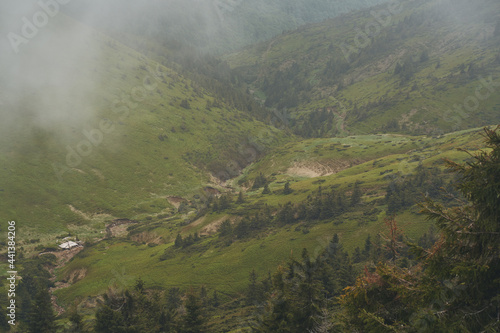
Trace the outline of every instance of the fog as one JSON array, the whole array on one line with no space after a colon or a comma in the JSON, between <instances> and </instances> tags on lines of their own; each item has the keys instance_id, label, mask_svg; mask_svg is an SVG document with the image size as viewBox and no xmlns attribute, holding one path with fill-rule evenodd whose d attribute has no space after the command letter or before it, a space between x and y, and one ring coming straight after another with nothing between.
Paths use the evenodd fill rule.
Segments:
<instances>
[{"instance_id":1,"label":"fog","mask_svg":"<svg viewBox=\"0 0 500 333\"><path fill-rule=\"evenodd\" d=\"M34 128L39 128L60 133L68 132L71 127L79 126L90 119L94 113L94 106L91 102L93 90L100 80L99 74L93 71L93 64L99 57L98 49L93 41L91 29L70 19L59 11L63 5L55 2L43 8L36 2L2 2L0 6L1 38L0 70L2 74L0 79L1 97L0 113L1 119L0 129L4 138L10 138L17 133L25 136Z\"/></svg>"},{"instance_id":2,"label":"fog","mask_svg":"<svg viewBox=\"0 0 500 333\"><path fill-rule=\"evenodd\" d=\"M118 0L41 0L37 1L1 1L0 6L0 72L0 129L4 138L19 133L25 135L34 128L40 128L60 136L79 129L92 120L100 101L96 99L96 91L104 79L98 69L101 49L100 40L93 35L95 30L103 32L125 43L131 39L140 40L145 36L162 46L177 48L180 42L196 49L200 52L222 52L270 37L286 29L295 27L308 21L315 21L347 11L352 7L383 2L383 0L362 0L347 2L336 2L324 0L306 1L278 1L271 3L261 0L244 1L240 0L152 0L148 1ZM304 6L310 8L305 15Z\"/></svg>"},{"instance_id":3,"label":"fog","mask_svg":"<svg viewBox=\"0 0 500 333\"><path fill-rule=\"evenodd\" d=\"M117 36L121 34L157 36L168 29L168 36L177 35L194 42L211 43L207 36L215 34L217 23L223 22L222 14L225 9L214 6L214 2L194 0L188 1L128 1L42 0L38 1L1 1L0 6L0 31L2 35L0 42L0 129L3 135L2 145L17 134L27 136L35 128L47 131L65 140L68 133L77 132L87 123L91 122L99 103L97 91L105 79L99 69L103 40L95 37L97 30Z\"/></svg>"}]
</instances>

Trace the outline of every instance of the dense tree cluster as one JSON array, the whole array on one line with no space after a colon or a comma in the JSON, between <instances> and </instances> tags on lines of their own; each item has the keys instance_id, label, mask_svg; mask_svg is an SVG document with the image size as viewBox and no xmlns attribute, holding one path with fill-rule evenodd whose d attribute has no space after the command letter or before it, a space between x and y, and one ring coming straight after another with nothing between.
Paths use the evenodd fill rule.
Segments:
<instances>
[{"instance_id":1,"label":"dense tree cluster","mask_svg":"<svg viewBox=\"0 0 500 333\"><path fill-rule=\"evenodd\" d=\"M256 313L250 322L254 332L295 332L299 333L313 331L323 325L332 318L325 317L325 313L337 307L335 298L340 295L343 289L354 281L355 275L348 254L344 251L337 235L334 235L326 247L317 258L311 258L308 251L304 249L300 260L292 259L284 266L280 266L272 276L265 279L259 284L256 283L255 273L251 272L248 296L254 303L258 305L262 313Z\"/></svg>"},{"instance_id":2,"label":"dense tree cluster","mask_svg":"<svg viewBox=\"0 0 500 333\"><path fill-rule=\"evenodd\" d=\"M305 221L324 220L334 218L340 216L350 208L355 206L361 203L361 191L358 183L353 185L353 190L349 197L343 192L332 189L324 189L320 186L317 190L310 194L304 202L297 204L293 204L289 202L279 207L275 216L275 220L278 225L291 224L300 221Z\"/></svg>"},{"instance_id":3,"label":"dense tree cluster","mask_svg":"<svg viewBox=\"0 0 500 333\"><path fill-rule=\"evenodd\" d=\"M207 309L218 305L217 294L214 289L214 299L208 299L206 288L203 286L198 294L193 288L184 293L179 288L174 287L163 293L155 291L146 290L144 282L140 279L136 281L134 289L122 291L110 290L103 296L103 301L97 309L94 331L104 333L122 333L129 332L154 333L158 332L173 333L201 333L206 331Z\"/></svg>"},{"instance_id":4,"label":"dense tree cluster","mask_svg":"<svg viewBox=\"0 0 500 333\"><path fill-rule=\"evenodd\" d=\"M338 117L332 110L328 110L326 107L319 110L314 110L291 121L291 126L294 133L301 136L306 138L325 137L330 137L335 135L338 131L336 127L336 117Z\"/></svg>"},{"instance_id":5,"label":"dense tree cluster","mask_svg":"<svg viewBox=\"0 0 500 333\"><path fill-rule=\"evenodd\" d=\"M442 172L437 168L427 168L420 164L416 169L414 173L404 177L397 178L391 181L387 187L386 192L385 200L387 204L387 213L390 215L394 214L403 209L410 207L423 200L424 196L429 198L438 199L442 201L449 201L449 197L443 191L443 189L447 190L448 194L456 194L450 183L445 183L443 179Z\"/></svg>"},{"instance_id":6,"label":"dense tree cluster","mask_svg":"<svg viewBox=\"0 0 500 333\"><path fill-rule=\"evenodd\" d=\"M22 278L16 288L16 316L15 321L16 325L22 332L37 333L52 333L56 331L57 327L55 322L56 316L53 310L49 288L54 286L50 279L51 275L47 269L55 267L56 257L53 255L44 255L30 259L23 259L22 269L18 273ZM3 310L0 322L0 330L7 331L12 327L7 322L5 315L6 310ZM3 309L7 308L7 300L2 297L0 302Z\"/></svg>"}]
</instances>

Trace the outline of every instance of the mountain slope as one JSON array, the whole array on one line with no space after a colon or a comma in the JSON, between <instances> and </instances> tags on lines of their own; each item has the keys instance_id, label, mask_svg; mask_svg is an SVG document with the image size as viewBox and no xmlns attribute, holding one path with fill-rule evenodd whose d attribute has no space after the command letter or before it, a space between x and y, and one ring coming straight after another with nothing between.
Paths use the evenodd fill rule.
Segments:
<instances>
[{"instance_id":1,"label":"mountain slope","mask_svg":"<svg viewBox=\"0 0 500 333\"><path fill-rule=\"evenodd\" d=\"M167 201L167 196L192 195L205 186L236 175L238 171L285 137L276 130L227 105L217 97L207 93L194 82L109 38L85 27L61 14L55 17L39 39L34 39L16 59L23 71L16 74L16 81L33 83L32 90L28 85L17 86L14 81L1 83L4 96L2 107L4 137L2 139L0 159L3 170L0 177L2 219L18 220L22 237L28 239L40 232L61 232L69 226L73 228L91 227L94 222L101 226L104 220L114 217L138 218L140 214L169 213L173 207ZM85 38L78 41L87 50L74 52L67 46L66 50L60 45L74 45L74 31L86 29ZM31 62L31 52L37 52L41 46L46 50L38 63ZM48 47L45 37L53 36L53 48Z\"/></svg>"},{"instance_id":2,"label":"mountain slope","mask_svg":"<svg viewBox=\"0 0 500 333\"><path fill-rule=\"evenodd\" d=\"M219 53L223 51L231 50L273 37L285 30L294 29L305 23L316 22L348 12L380 3L387 0L369 0L339 1L317 0L313 1L295 0L291 1L280 0L271 2L260 0L244 1L240 0L180 1L157 1L146 6L138 2L113 0L101 1L81 1L75 0L65 10L75 16L114 33L139 36L153 39L159 44L170 43L172 47L179 44L186 44L199 50Z\"/></svg>"},{"instance_id":3,"label":"mountain slope","mask_svg":"<svg viewBox=\"0 0 500 333\"><path fill-rule=\"evenodd\" d=\"M245 78L250 90L268 106L276 108L289 115L291 125L296 133L308 137L385 132L439 133L489 124L498 122L500 52L498 45L500 34L500 7L496 1L483 0L472 3L465 1L403 1L400 6L388 4L329 20L319 24L309 25L266 42L227 56L230 65Z\"/></svg>"},{"instance_id":4,"label":"mountain slope","mask_svg":"<svg viewBox=\"0 0 500 333\"><path fill-rule=\"evenodd\" d=\"M96 297L110 288L128 288L140 277L152 288L166 289L175 286L183 289L203 285L210 291L217 290L227 307L223 313L227 313L246 290L248 273L253 269L262 277L306 247L313 256L323 249L333 234L338 234L344 247L351 253L358 247L362 247L368 234L377 235L384 229L384 220L387 216L386 192L391 181L403 183L415 175L420 165L432 171L434 177L441 177L445 187L451 179L449 175L439 170L443 167L442 157L462 162L468 155L455 149L460 147L474 151L481 148L482 138L477 129L449 134L439 138L386 135L382 136L362 136L345 139L340 146L335 139L318 139L289 144L249 167L242 177L252 181L260 173L264 173L270 184L271 194L262 194L262 188L244 190L244 203L237 203L234 195L228 208L216 212L212 206L206 215L195 221L186 219L196 206L197 200L193 198L182 215L167 218L155 216L151 219L128 227L126 232L89 246L66 266L57 272L58 281L71 284L56 292L61 304L67 304L75 299L85 299L89 296ZM355 183L359 183L362 190L362 203L356 208L351 208L333 217L314 219L299 219L283 224L278 219L281 208L289 209L310 201L319 191L344 193L349 200ZM347 167L324 176L313 178L278 172L302 160L299 156L305 153L337 157L337 163L346 163ZM403 233L415 241L427 231L431 223L419 214L419 208L411 204L397 212L397 220ZM241 221L264 213L268 206L272 214L265 217L260 229L249 231L250 236L234 236L232 241L220 234L219 226L226 219L232 221L235 234ZM192 245L176 249L175 240L180 234L185 240L196 232L202 236ZM244 318L234 318L227 322L225 327L238 327ZM282 193L286 181L291 183L292 193ZM365 151L363 146L377 146L377 151ZM366 159L350 166L354 159ZM84 307L91 306L92 302L83 301ZM342 157L338 156L337 148L342 149ZM330 144L338 146L332 152ZM241 182L234 180L235 188ZM417 192L417 200L422 196Z\"/></svg>"}]
</instances>

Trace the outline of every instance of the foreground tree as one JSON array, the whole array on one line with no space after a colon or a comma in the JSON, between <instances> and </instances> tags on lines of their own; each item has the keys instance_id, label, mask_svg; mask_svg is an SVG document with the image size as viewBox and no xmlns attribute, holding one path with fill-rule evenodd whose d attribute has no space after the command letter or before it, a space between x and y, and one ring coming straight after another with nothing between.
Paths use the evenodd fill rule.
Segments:
<instances>
[{"instance_id":1,"label":"foreground tree","mask_svg":"<svg viewBox=\"0 0 500 333\"><path fill-rule=\"evenodd\" d=\"M325 248L316 258L311 258L307 250L303 250L301 260L291 259L285 267L280 266L273 276L271 289L262 305L264 313L254 319L253 331L262 333L281 332L301 333L306 332L326 332L333 327L329 313L337 306L333 300L339 296L344 287L353 283L353 271L348 254L343 249L338 236L334 235Z\"/></svg>"},{"instance_id":2,"label":"foreground tree","mask_svg":"<svg viewBox=\"0 0 500 333\"><path fill-rule=\"evenodd\" d=\"M383 263L378 265L375 272L366 271L364 275L359 277L354 286L348 288L341 298L344 310L346 329L376 332L494 332L500 330L500 241L500 135L498 126L496 130L485 129L486 142L489 150L471 156L471 161L464 165L448 161L449 168L460 176L458 190L466 200L455 207L447 208L429 199L422 205L424 213L431 219L435 221L441 233L441 237L429 251L415 245L413 249L422 262L411 269L402 269L393 264Z\"/></svg>"},{"instance_id":3,"label":"foreground tree","mask_svg":"<svg viewBox=\"0 0 500 333\"><path fill-rule=\"evenodd\" d=\"M30 332L43 333L50 333L56 331L55 319L55 315L52 307L50 294L48 288L42 285L39 287L33 303L33 310L31 316L30 328Z\"/></svg>"},{"instance_id":4,"label":"foreground tree","mask_svg":"<svg viewBox=\"0 0 500 333\"><path fill-rule=\"evenodd\" d=\"M448 161L450 168L460 175L461 180L457 188L468 202L454 208L446 209L441 205L431 201L425 203L424 210L437 224L442 233L442 239L437 243L432 252L427 254L428 275L440 282L440 292L448 294L441 298L433 309L439 313L439 320L445 322L447 326L467 331L492 331L500 329L500 174L500 126L495 130L485 129L487 146L492 149L472 156L471 161L463 165Z\"/></svg>"}]
</instances>

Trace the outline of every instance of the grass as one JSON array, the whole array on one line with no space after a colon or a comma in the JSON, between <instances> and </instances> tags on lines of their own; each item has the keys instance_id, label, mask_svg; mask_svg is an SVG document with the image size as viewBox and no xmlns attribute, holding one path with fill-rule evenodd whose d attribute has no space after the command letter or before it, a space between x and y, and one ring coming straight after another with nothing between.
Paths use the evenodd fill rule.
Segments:
<instances>
[{"instance_id":1,"label":"grass","mask_svg":"<svg viewBox=\"0 0 500 333\"><path fill-rule=\"evenodd\" d=\"M374 21L369 11L351 13L344 17L308 25L300 29L286 33L268 42L244 49L238 53L227 55L227 59L231 66L245 77L259 96L268 94L263 84L271 81L279 74L290 76L286 64L296 64L301 69L289 80L300 82L303 78L312 86L296 107L287 108L293 119L303 114L327 107L335 107L347 116L344 124L348 134L366 134L390 131L399 133L438 134L500 122L497 109L500 102L496 94L481 102L479 108L469 111L457 111L453 105L463 105L468 95L473 97L482 77L492 76L496 83L500 75L500 64L498 60L498 37L483 32L493 30L498 8L488 0L483 0L483 5L472 11L455 7L456 15L465 17L460 22L443 14L439 20L430 18L437 11L443 10L437 1L416 4L411 2L403 3L401 13L391 17L391 24L380 31L367 46L359 49L359 55L352 55L348 70L341 74L322 75L330 59L344 59L339 45L346 44L354 46L354 39L358 31ZM415 70L408 84L393 72L397 63L403 63L410 58ZM422 50L428 50L430 58L426 61L419 61ZM410 16L417 20L424 14L423 24L412 25ZM386 125L396 120L400 128L386 129ZM474 69L469 71L471 63Z\"/></svg>"},{"instance_id":2,"label":"grass","mask_svg":"<svg viewBox=\"0 0 500 333\"><path fill-rule=\"evenodd\" d=\"M35 254L38 246L57 246L57 238L70 234L86 241L88 246L70 262L56 271L56 280L70 282L70 286L57 291L58 302L66 307L76 300L97 297L109 288L130 288L137 278L142 278L148 287L162 288L206 285L210 291L216 288L228 301L244 293L252 268L262 277L291 257L299 257L304 247L314 256L324 249L329 240L336 232L349 253L362 246L367 235L375 235L384 230L385 206L379 202L379 212L369 217L363 216L363 206L331 220L272 228L252 239L236 241L228 247L216 241L218 234L207 236L190 248L176 252L174 257L161 261L160 256L171 247L177 234L189 235L225 218L236 220L243 214L255 213L256 207L267 204L275 208L288 202L301 203L318 187L334 187L349 194L356 182L360 183L365 204L383 198L388 181L410 175L418 165L444 167L442 157L463 162L469 156L455 148L476 150L483 146L477 128L433 137L375 133L378 128L392 119L399 119L415 107L420 111L409 118L407 126L422 125L422 120L431 119L441 126L444 120L431 118L448 105L461 101L478 83L477 77L452 91L453 82L441 82L445 91L434 98L430 75L446 78L457 66L476 55L468 48L447 54L439 70L433 72L435 57L415 75L419 91L403 86L388 72L367 74L335 95L335 100L326 95L304 105L306 112L341 101L348 113L354 109L353 103L375 102L385 95L396 103L392 107L375 109L367 120L357 122L347 117L348 127L341 137L300 140L255 120L223 103L220 107L205 108L216 99L172 68L159 66L160 78L141 102L131 108L128 99L134 87L141 87L151 68L158 68L154 61L102 35L95 35L95 40L104 55L98 60L81 58L82 69L95 65L104 72L102 83L94 87L95 115L74 128L22 128L0 148L0 163L4 171L0 174L0 219L4 221L16 219L19 227L19 247L29 255ZM327 33L334 41L346 31L335 31L336 25L330 22L311 26L276 38L264 57L269 44L263 44L228 58L235 67L251 67L257 60L261 72L289 60L290 53L302 62L307 53L327 52L330 44L321 36ZM194 207L180 215L166 197L179 196L191 200L209 185L228 192L244 190L246 203L222 213L208 213L194 224ZM79 164L64 173L60 182L54 171L54 162L59 168L64 167L68 146L74 149L86 138L82 131L96 129L104 118L111 120L114 126ZM140 220L131 233L162 240L154 243L131 241L132 237L108 239L93 243L104 236L105 226L117 217ZM248 150L262 152L260 160L246 159L249 164L238 177L221 186L215 183L209 172L209 165L219 165L224 172L246 157ZM430 225L414 206L396 217L407 237L418 239ZM268 177L272 194L262 195L262 189L249 190L253 180L261 173ZM308 80L313 84L319 84L316 76L329 58L320 53ZM482 122L494 116L493 108L498 102L495 96L484 104L488 109ZM281 192L287 180L291 182L292 194L284 196ZM316 173L315 178L293 169L299 168ZM34 99L25 101L29 107L37 104ZM348 75L356 75L363 71L359 68ZM265 97L264 91L256 91L256 96ZM125 105L131 110L122 118ZM353 29L357 22L351 22L347 28ZM492 57L487 51L485 63ZM367 134L349 136L349 132ZM59 133L68 133L63 141ZM461 127L474 126L472 121Z\"/></svg>"},{"instance_id":3,"label":"grass","mask_svg":"<svg viewBox=\"0 0 500 333\"><path fill-rule=\"evenodd\" d=\"M28 239L37 233L56 235L71 230L76 233L81 232L99 218L99 214L107 214L110 218L136 218L146 214L161 214L171 209L166 196L190 196L211 182L208 167L214 160L222 165L228 164L240 146L264 133L268 140L258 142L264 149L281 141L284 135L260 122L252 120L245 114L222 103L220 108L206 109L207 100L213 102L215 98L172 69L158 64L135 51L103 35L94 34L91 41L100 51L100 57L88 57L83 54L74 62L80 62L75 74L92 93L93 115L77 125L30 126L31 119L22 119L17 130L0 149L0 160L3 170L0 176L1 220L14 219L18 221L20 239ZM102 131L100 123L105 120L112 123L112 128L101 136L95 135L97 144L85 146L88 139L83 131ZM88 151L78 164L67 169L68 148L76 151L79 145ZM98 68L100 81L96 82L94 76L85 72L85 68ZM150 84L144 96L138 94L136 103L131 97L143 88L148 79ZM51 29L73 24L62 16ZM26 100L27 109L36 107L36 94L32 100ZM73 96L59 96L68 99L60 103L71 105ZM189 110L181 106L182 99L190 103ZM70 205L85 215L76 214L70 209ZM157 71L158 79L153 78L152 72ZM54 168L60 171L58 176Z\"/></svg>"},{"instance_id":4,"label":"grass","mask_svg":"<svg viewBox=\"0 0 500 333\"><path fill-rule=\"evenodd\" d=\"M217 234L203 237L201 242L179 252L172 258L162 261L159 258L167 248L172 247L175 236L180 233L184 236L201 231L208 225L225 218L236 219L241 212L250 213L259 202L275 207L288 201L297 203L305 200L308 194L320 185L324 188L335 186L340 190L348 191L356 181L361 182L365 203L384 197L389 174L403 177L421 163L428 167L434 166L443 167L442 157L462 162L468 155L454 148L465 147L473 150L481 148L482 140L478 129L449 134L439 138L386 135L381 136L375 135L343 138L340 142L341 146L349 144L353 148L343 151L343 158L363 157L364 146L376 145L378 149L370 150L365 162L328 176L312 178L299 178L280 173L275 169L269 169L266 158L245 170L250 177L258 172L275 173L275 178L270 187L274 194L262 195L260 190L245 192L245 203L222 213L210 213L196 223L187 225L180 218L156 219L142 223L141 232L147 231L162 237L165 243L155 246L137 243L124 239L105 240L85 250L57 273L58 280L67 280L74 271L87 269L85 278L56 293L60 303L66 304L79 297L96 296L106 291L108 287L128 288L139 276L150 286L156 288L183 287L206 285L210 291L215 289L230 299L243 293L247 284L249 272L254 268L261 277L273 270L292 256L299 256L303 248L307 248L312 255L316 255L326 246L327 242L335 233L339 234L344 247L351 253L357 246L362 247L366 236L378 234L384 230L385 206L378 205L379 212L373 217L363 215L362 210L352 210L335 219L309 224L296 224L279 228L273 228L256 238L236 241L228 247L216 241ZM404 233L413 240L417 240L432 224L418 213L418 208L413 207L398 214L397 221ZM293 161L289 155L295 153L297 147L312 152L317 149L328 154L330 140L319 139L289 144L285 147L286 153L272 158L278 165L286 165L286 161ZM293 194L287 195L280 194L284 181L292 179Z\"/></svg>"}]
</instances>

